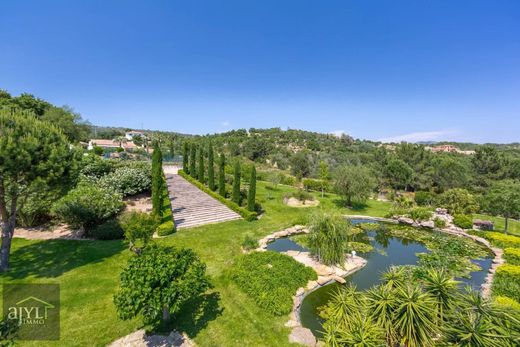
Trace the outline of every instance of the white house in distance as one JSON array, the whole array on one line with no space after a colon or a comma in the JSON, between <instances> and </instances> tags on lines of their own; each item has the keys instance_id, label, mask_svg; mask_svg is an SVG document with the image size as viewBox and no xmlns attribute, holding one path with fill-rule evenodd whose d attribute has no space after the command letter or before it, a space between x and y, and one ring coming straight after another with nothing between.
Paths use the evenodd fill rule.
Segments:
<instances>
[{"instance_id":1,"label":"white house in distance","mask_svg":"<svg viewBox=\"0 0 520 347\"><path fill-rule=\"evenodd\" d=\"M108 139L91 139L88 144L87 149L92 150L96 146L100 147L104 149L113 149L122 148L126 151L131 151L137 148L141 148L141 146L137 146L133 141L134 136L140 136L145 138L145 134L140 131L128 131L125 135L126 141L120 141Z\"/></svg>"},{"instance_id":2,"label":"white house in distance","mask_svg":"<svg viewBox=\"0 0 520 347\"><path fill-rule=\"evenodd\" d=\"M133 130L131 131L126 132L125 137L128 139L126 140L132 141L134 136L140 136L144 138L145 136L144 132L138 131Z\"/></svg>"}]
</instances>

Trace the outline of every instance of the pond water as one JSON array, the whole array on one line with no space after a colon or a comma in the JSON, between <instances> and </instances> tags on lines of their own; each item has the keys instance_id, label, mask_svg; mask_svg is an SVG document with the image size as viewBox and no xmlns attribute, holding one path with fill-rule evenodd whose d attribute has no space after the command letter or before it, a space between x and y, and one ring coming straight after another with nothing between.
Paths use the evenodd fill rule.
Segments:
<instances>
[{"instance_id":1,"label":"pond water","mask_svg":"<svg viewBox=\"0 0 520 347\"><path fill-rule=\"evenodd\" d=\"M368 261L366 266L350 276L346 278L347 284L352 283L360 290L365 290L380 283L380 275L393 265L415 265L418 259L416 253L425 253L429 251L420 243L395 237L390 237L382 231L367 231L362 237L374 247L372 252L358 254ZM340 288L341 284L334 283L322 287L307 295L304 300L300 309L300 318L303 326L310 329L316 336L321 337L321 331L323 320L319 317L318 309L327 303L331 295ZM458 279L465 285L471 285L474 289L479 289L485 278L491 264L491 258L472 260L483 270L471 273L471 278ZM289 250L306 251L306 249L289 238L281 238L267 245L267 249L279 252L283 252ZM353 224L373 221L363 221L355 220Z\"/></svg>"}]
</instances>

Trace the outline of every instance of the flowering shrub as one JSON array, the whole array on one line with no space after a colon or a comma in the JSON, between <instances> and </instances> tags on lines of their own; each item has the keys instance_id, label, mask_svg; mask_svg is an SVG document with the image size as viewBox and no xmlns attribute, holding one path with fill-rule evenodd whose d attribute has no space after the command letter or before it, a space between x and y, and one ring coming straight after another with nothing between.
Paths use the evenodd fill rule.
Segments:
<instances>
[{"instance_id":1,"label":"flowering shrub","mask_svg":"<svg viewBox=\"0 0 520 347\"><path fill-rule=\"evenodd\" d=\"M134 195L147 190L151 189L151 178L150 171L145 167L121 167L112 172L100 178L99 183L100 186L113 189L125 196Z\"/></svg>"},{"instance_id":2,"label":"flowering shrub","mask_svg":"<svg viewBox=\"0 0 520 347\"><path fill-rule=\"evenodd\" d=\"M68 224L74 227L84 227L87 232L95 226L101 224L118 213L125 206L122 200L122 196L118 191L97 185L83 182L73 189L65 196L56 202L53 207L53 214Z\"/></svg>"}]
</instances>

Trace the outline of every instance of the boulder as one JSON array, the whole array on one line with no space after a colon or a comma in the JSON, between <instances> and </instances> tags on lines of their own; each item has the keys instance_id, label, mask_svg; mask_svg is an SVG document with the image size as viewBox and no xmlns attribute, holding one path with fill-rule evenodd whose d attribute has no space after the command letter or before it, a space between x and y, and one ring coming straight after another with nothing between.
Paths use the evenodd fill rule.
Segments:
<instances>
[{"instance_id":1,"label":"boulder","mask_svg":"<svg viewBox=\"0 0 520 347\"><path fill-rule=\"evenodd\" d=\"M398 222L402 224L409 225L413 225L415 223L413 219L401 216L401 217L398 218Z\"/></svg>"},{"instance_id":2,"label":"boulder","mask_svg":"<svg viewBox=\"0 0 520 347\"><path fill-rule=\"evenodd\" d=\"M334 275L333 278L336 282L343 284L346 283L346 280L342 277Z\"/></svg>"},{"instance_id":3,"label":"boulder","mask_svg":"<svg viewBox=\"0 0 520 347\"><path fill-rule=\"evenodd\" d=\"M435 226L433 221L424 221L420 223L421 228L422 227L425 228L433 229Z\"/></svg>"},{"instance_id":4,"label":"boulder","mask_svg":"<svg viewBox=\"0 0 520 347\"><path fill-rule=\"evenodd\" d=\"M315 347L316 345L316 339L310 330L306 328L300 327L294 327L289 336L289 342L292 343L296 343L305 346L311 347Z\"/></svg>"}]
</instances>

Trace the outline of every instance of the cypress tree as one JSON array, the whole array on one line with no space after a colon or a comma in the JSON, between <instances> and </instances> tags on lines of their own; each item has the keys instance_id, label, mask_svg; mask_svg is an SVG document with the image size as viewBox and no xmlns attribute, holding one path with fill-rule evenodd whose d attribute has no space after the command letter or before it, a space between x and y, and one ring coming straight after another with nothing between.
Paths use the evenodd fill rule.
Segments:
<instances>
[{"instance_id":1,"label":"cypress tree","mask_svg":"<svg viewBox=\"0 0 520 347\"><path fill-rule=\"evenodd\" d=\"M163 207L162 198L164 186L163 174L162 169L162 153L158 144L156 142L154 145L154 150L152 156L152 204L153 214L161 217Z\"/></svg>"},{"instance_id":2,"label":"cypress tree","mask_svg":"<svg viewBox=\"0 0 520 347\"><path fill-rule=\"evenodd\" d=\"M189 159L189 150L188 143L186 142L184 142L183 147L183 170L187 173L189 173L188 161Z\"/></svg>"},{"instance_id":3,"label":"cypress tree","mask_svg":"<svg viewBox=\"0 0 520 347\"><path fill-rule=\"evenodd\" d=\"M219 167L219 194L223 197L227 196L226 195L225 178L225 157L223 153L220 154Z\"/></svg>"},{"instance_id":4,"label":"cypress tree","mask_svg":"<svg viewBox=\"0 0 520 347\"><path fill-rule=\"evenodd\" d=\"M214 166L214 156L212 143L210 141L208 151L208 185L209 189L213 191L217 188L215 187Z\"/></svg>"},{"instance_id":5,"label":"cypress tree","mask_svg":"<svg viewBox=\"0 0 520 347\"><path fill-rule=\"evenodd\" d=\"M232 201L239 205L240 205L241 201L240 184L241 184L240 179L241 181L240 165L240 161L236 160L234 168L233 190L232 197Z\"/></svg>"},{"instance_id":6,"label":"cypress tree","mask_svg":"<svg viewBox=\"0 0 520 347\"><path fill-rule=\"evenodd\" d=\"M254 165L253 166L251 172L249 188L248 195L248 210L253 212L255 209L256 188L256 169Z\"/></svg>"},{"instance_id":7,"label":"cypress tree","mask_svg":"<svg viewBox=\"0 0 520 347\"><path fill-rule=\"evenodd\" d=\"M202 146L199 150L199 155L198 174L198 180L202 183L204 184L205 183L205 179L204 170L205 172L204 163L204 155Z\"/></svg>"},{"instance_id":8,"label":"cypress tree","mask_svg":"<svg viewBox=\"0 0 520 347\"><path fill-rule=\"evenodd\" d=\"M190 159L190 167L189 172L192 177L196 178L196 155L197 149L195 144L191 144Z\"/></svg>"}]
</instances>

